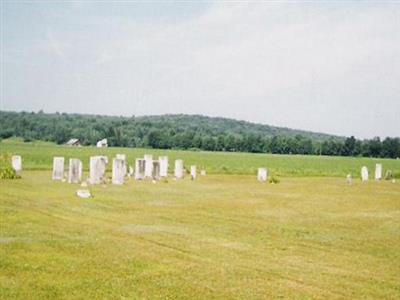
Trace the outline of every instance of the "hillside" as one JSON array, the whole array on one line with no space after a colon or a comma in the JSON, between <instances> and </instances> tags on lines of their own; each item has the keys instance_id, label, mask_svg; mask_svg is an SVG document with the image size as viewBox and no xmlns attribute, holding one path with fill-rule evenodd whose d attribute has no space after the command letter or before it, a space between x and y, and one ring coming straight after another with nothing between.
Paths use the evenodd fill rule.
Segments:
<instances>
[{"instance_id":1,"label":"hillside","mask_svg":"<svg viewBox=\"0 0 400 300\"><path fill-rule=\"evenodd\" d=\"M133 117L88 115L58 113L54 114L0 111L0 138L21 137L26 141L39 140L55 142L62 145L71 138L77 138L85 145L95 145L98 140L107 138L109 146L152 148L163 149L197 149L211 151L294 154L318 154L331 155L388 157L395 158L400 156L400 140L396 138L389 138L382 142L378 139L360 142L353 137L348 138L319 133L252 123L225 118L194 115L170 115Z\"/></svg>"}]
</instances>

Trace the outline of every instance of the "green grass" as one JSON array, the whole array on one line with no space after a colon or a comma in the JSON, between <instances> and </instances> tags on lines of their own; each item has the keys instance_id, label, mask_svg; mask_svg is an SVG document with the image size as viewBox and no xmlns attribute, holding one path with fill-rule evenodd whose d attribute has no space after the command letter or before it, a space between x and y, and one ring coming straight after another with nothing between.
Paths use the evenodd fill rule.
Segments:
<instances>
[{"instance_id":1,"label":"green grass","mask_svg":"<svg viewBox=\"0 0 400 300\"><path fill-rule=\"evenodd\" d=\"M0 181L0 299L280 299L400 299L400 182L393 183L388 181L362 183L355 179L353 185L346 185L344 175L365 165L372 168L377 160L356 158L290 156L126 149L69 148L46 143L25 144L14 140L1 142L0 153L22 154L24 170L21 179ZM126 153L130 162L147 152L156 155L166 153L171 159L182 158L189 164L205 165L209 175L192 182L187 176L184 180L153 183L147 181L129 181L123 186L89 186L94 198L84 200L74 196L80 185L51 181L52 156L80 157L87 168L89 155L106 154L110 157L117 153ZM268 166L274 175L279 175L279 184L258 183L254 174L259 165ZM395 160L380 160L386 169L399 170L399 162ZM243 173L229 176L223 172Z\"/></svg>"},{"instance_id":2,"label":"green grass","mask_svg":"<svg viewBox=\"0 0 400 300\"><path fill-rule=\"evenodd\" d=\"M285 155L238 153L164 150L151 149L121 148L114 147L110 148L82 147L78 148L74 147L60 146L45 142L23 143L18 140L13 139L0 142L0 153L17 154L23 156L23 167L27 170L51 170L53 156L63 156L67 159L72 157L82 159L84 170L88 170L90 155L107 155L111 158L118 153L126 153L129 164L134 165L134 159L141 157L146 153L152 154L156 157L160 155L168 155L170 160L170 168L172 172L173 160L180 158L184 160L186 166L194 164L200 168L204 167L209 174L256 174L258 168L264 166L268 168L271 174L278 176L338 176L345 177L349 172L355 177L360 177L360 170L363 165L367 166L372 175L377 162L383 163L384 172L389 169L394 171L396 177L400 178L400 160L364 158L319 156Z\"/></svg>"},{"instance_id":3,"label":"green grass","mask_svg":"<svg viewBox=\"0 0 400 300\"><path fill-rule=\"evenodd\" d=\"M0 180L0 299L262 299L268 298L305 299L395 299L400 297L400 184L383 181L363 184L357 181L350 187L341 178L284 178L276 185L258 183L251 175L213 175L200 178L196 181L184 180L159 183L129 181L125 186L90 186L94 198L85 201L74 196L79 185L50 181L51 171L24 171L22 180Z\"/></svg>"}]
</instances>

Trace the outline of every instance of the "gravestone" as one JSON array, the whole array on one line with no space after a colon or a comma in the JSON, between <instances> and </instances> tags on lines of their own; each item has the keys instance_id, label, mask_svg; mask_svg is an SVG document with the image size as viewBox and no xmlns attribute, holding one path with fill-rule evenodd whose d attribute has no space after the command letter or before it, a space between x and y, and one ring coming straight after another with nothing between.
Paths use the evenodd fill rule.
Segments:
<instances>
[{"instance_id":1,"label":"gravestone","mask_svg":"<svg viewBox=\"0 0 400 300\"><path fill-rule=\"evenodd\" d=\"M64 176L64 157L53 157L53 166L52 179L55 180L62 180Z\"/></svg>"},{"instance_id":2,"label":"gravestone","mask_svg":"<svg viewBox=\"0 0 400 300\"><path fill-rule=\"evenodd\" d=\"M392 170L387 170L385 174L385 180L392 180L393 178L393 174Z\"/></svg>"},{"instance_id":3,"label":"gravestone","mask_svg":"<svg viewBox=\"0 0 400 300\"><path fill-rule=\"evenodd\" d=\"M174 175L176 179L180 179L184 177L184 171L183 164L183 160L175 160L175 164Z\"/></svg>"},{"instance_id":4,"label":"gravestone","mask_svg":"<svg viewBox=\"0 0 400 300\"><path fill-rule=\"evenodd\" d=\"M153 161L152 155L144 155L145 165L145 170L144 174L146 178L150 178L152 177Z\"/></svg>"},{"instance_id":5,"label":"gravestone","mask_svg":"<svg viewBox=\"0 0 400 300\"><path fill-rule=\"evenodd\" d=\"M152 172L152 179L155 180L159 180L160 178L160 162L158 161L153 161Z\"/></svg>"},{"instance_id":6,"label":"gravestone","mask_svg":"<svg viewBox=\"0 0 400 300\"><path fill-rule=\"evenodd\" d=\"M376 164L375 169L375 180L381 180L382 178L382 164Z\"/></svg>"},{"instance_id":7,"label":"gravestone","mask_svg":"<svg viewBox=\"0 0 400 300\"><path fill-rule=\"evenodd\" d=\"M93 156L91 157L90 158L90 183L93 184L98 184L102 183L105 179L106 167L107 167L108 159L106 156Z\"/></svg>"},{"instance_id":8,"label":"gravestone","mask_svg":"<svg viewBox=\"0 0 400 300\"><path fill-rule=\"evenodd\" d=\"M352 175L350 174L349 173L346 177L346 181L350 186L352 183Z\"/></svg>"},{"instance_id":9,"label":"gravestone","mask_svg":"<svg viewBox=\"0 0 400 300\"><path fill-rule=\"evenodd\" d=\"M143 159L136 159L135 164L135 171L134 175L136 180L142 180L144 179L145 171L145 160Z\"/></svg>"},{"instance_id":10,"label":"gravestone","mask_svg":"<svg viewBox=\"0 0 400 300\"><path fill-rule=\"evenodd\" d=\"M204 170L201 170L200 175L202 176L206 176L206 170L202 169Z\"/></svg>"},{"instance_id":11,"label":"gravestone","mask_svg":"<svg viewBox=\"0 0 400 300\"><path fill-rule=\"evenodd\" d=\"M115 184L121 185L124 184L125 177L126 171L126 166L125 159L114 158L113 160L112 171L112 183Z\"/></svg>"},{"instance_id":12,"label":"gravestone","mask_svg":"<svg viewBox=\"0 0 400 300\"><path fill-rule=\"evenodd\" d=\"M160 169L160 177L164 177L164 178L168 176L168 157L166 156L161 156L159 157Z\"/></svg>"},{"instance_id":13,"label":"gravestone","mask_svg":"<svg viewBox=\"0 0 400 300\"><path fill-rule=\"evenodd\" d=\"M128 172L128 171L127 167L128 168L126 160L126 155L124 154L116 154L116 158L119 159L123 160L125 162L124 165L123 173L124 171L124 176L126 176Z\"/></svg>"},{"instance_id":14,"label":"gravestone","mask_svg":"<svg viewBox=\"0 0 400 300\"><path fill-rule=\"evenodd\" d=\"M368 168L365 166L364 165L361 169L361 178L363 182L369 181L368 180L369 175L368 172Z\"/></svg>"},{"instance_id":15,"label":"gravestone","mask_svg":"<svg viewBox=\"0 0 400 300\"><path fill-rule=\"evenodd\" d=\"M89 190L77 190L76 195L81 198L88 199L86 198L91 198L92 196Z\"/></svg>"},{"instance_id":16,"label":"gravestone","mask_svg":"<svg viewBox=\"0 0 400 300\"><path fill-rule=\"evenodd\" d=\"M22 160L21 156L18 155L14 155L11 157L12 167L15 171L16 173L20 173L22 170Z\"/></svg>"},{"instance_id":17,"label":"gravestone","mask_svg":"<svg viewBox=\"0 0 400 300\"><path fill-rule=\"evenodd\" d=\"M73 158L72 157L69 161L68 181L70 183L80 183L82 178L82 163L79 159Z\"/></svg>"},{"instance_id":18,"label":"gravestone","mask_svg":"<svg viewBox=\"0 0 400 300\"><path fill-rule=\"evenodd\" d=\"M262 182L266 182L267 181L268 173L267 169L265 168L259 168L258 171L257 177L258 181Z\"/></svg>"},{"instance_id":19,"label":"gravestone","mask_svg":"<svg viewBox=\"0 0 400 300\"><path fill-rule=\"evenodd\" d=\"M191 179L193 180L196 179L197 175L197 169L195 165L192 165L190 168Z\"/></svg>"}]
</instances>

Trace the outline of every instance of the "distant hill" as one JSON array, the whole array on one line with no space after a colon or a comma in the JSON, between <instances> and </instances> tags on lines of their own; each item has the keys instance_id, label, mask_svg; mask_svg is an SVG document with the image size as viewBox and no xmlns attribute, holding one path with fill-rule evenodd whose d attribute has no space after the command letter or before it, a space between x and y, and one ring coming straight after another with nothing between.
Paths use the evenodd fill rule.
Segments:
<instances>
[{"instance_id":1,"label":"distant hill","mask_svg":"<svg viewBox=\"0 0 400 300\"><path fill-rule=\"evenodd\" d=\"M0 111L0 138L21 137L26 141L36 140L51 141L62 144L73 138L78 139L82 145L95 145L98 140L107 138L109 146L134 147L169 149L195 149L211 151L233 151L261 153L306 154L382 156L387 157L399 157L399 138L388 138L383 141L376 139L361 142L353 137L349 138L326 134L253 123L226 118L197 115L171 115L131 117L74 114L58 113L52 114L28 112L14 112Z\"/></svg>"},{"instance_id":2,"label":"distant hill","mask_svg":"<svg viewBox=\"0 0 400 300\"><path fill-rule=\"evenodd\" d=\"M200 115L170 114L155 116L144 116L134 118L138 122L144 122L159 126L176 126L196 130L203 130L210 134L217 136L221 134L227 135L228 134L238 135L249 134L253 134L260 135L264 137L282 136L291 137L298 135L315 140L322 141L327 140L332 138L337 139L344 139L344 137L322 133L287 128L261 124L227 118L219 117L211 117Z\"/></svg>"}]
</instances>

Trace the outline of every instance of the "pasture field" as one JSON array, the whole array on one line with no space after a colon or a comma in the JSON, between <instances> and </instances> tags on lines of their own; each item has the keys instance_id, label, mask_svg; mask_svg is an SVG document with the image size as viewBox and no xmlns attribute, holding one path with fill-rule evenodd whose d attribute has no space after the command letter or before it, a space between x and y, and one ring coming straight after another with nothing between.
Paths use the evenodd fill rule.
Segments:
<instances>
[{"instance_id":1,"label":"pasture field","mask_svg":"<svg viewBox=\"0 0 400 300\"><path fill-rule=\"evenodd\" d=\"M0 143L1 153L22 154L24 171L20 180L0 180L0 299L400 299L400 182L393 183L388 181L362 183L356 179L352 185L347 185L343 176L353 170L359 172L361 165L368 165L371 171L377 159L290 156L172 151L115 148L101 149L84 147L72 148L43 143L26 144L11 140ZM80 199L74 195L80 185L51 181L52 156L80 157L87 168L89 155L126 153L130 162L147 152L156 155L167 153L171 160L182 157L186 162L205 166L209 174L192 181L187 177L178 181L170 179L156 183L130 180L124 186L106 185L88 186L94 197L90 199ZM280 177L280 184L258 183L255 178L256 167L264 164ZM399 162L395 160L379 160L386 169L399 170Z\"/></svg>"},{"instance_id":2,"label":"pasture field","mask_svg":"<svg viewBox=\"0 0 400 300\"><path fill-rule=\"evenodd\" d=\"M193 164L197 165L199 169L204 167L209 174L222 174L255 175L258 168L264 166L268 168L270 173L276 176L308 176L317 177L321 176L338 177L344 177L350 173L356 178L360 178L360 170L363 165L367 166L372 176L375 166L378 162L383 164L383 172L389 169L393 171L396 177L400 179L400 160L388 159L318 156L258 154L219 152L187 151L112 147L108 148L59 146L52 143L38 142L26 143L13 139L0 141L0 154L20 154L23 158L23 168L27 170L52 170L52 156L64 156L67 162L69 158L81 158L84 170L88 170L90 155L106 155L110 158L119 153L126 153L129 164L134 165L135 158L143 157L145 153L152 154L156 157L163 155L168 155L170 162L170 172L173 168L173 160L178 159L183 159L186 166Z\"/></svg>"}]
</instances>

